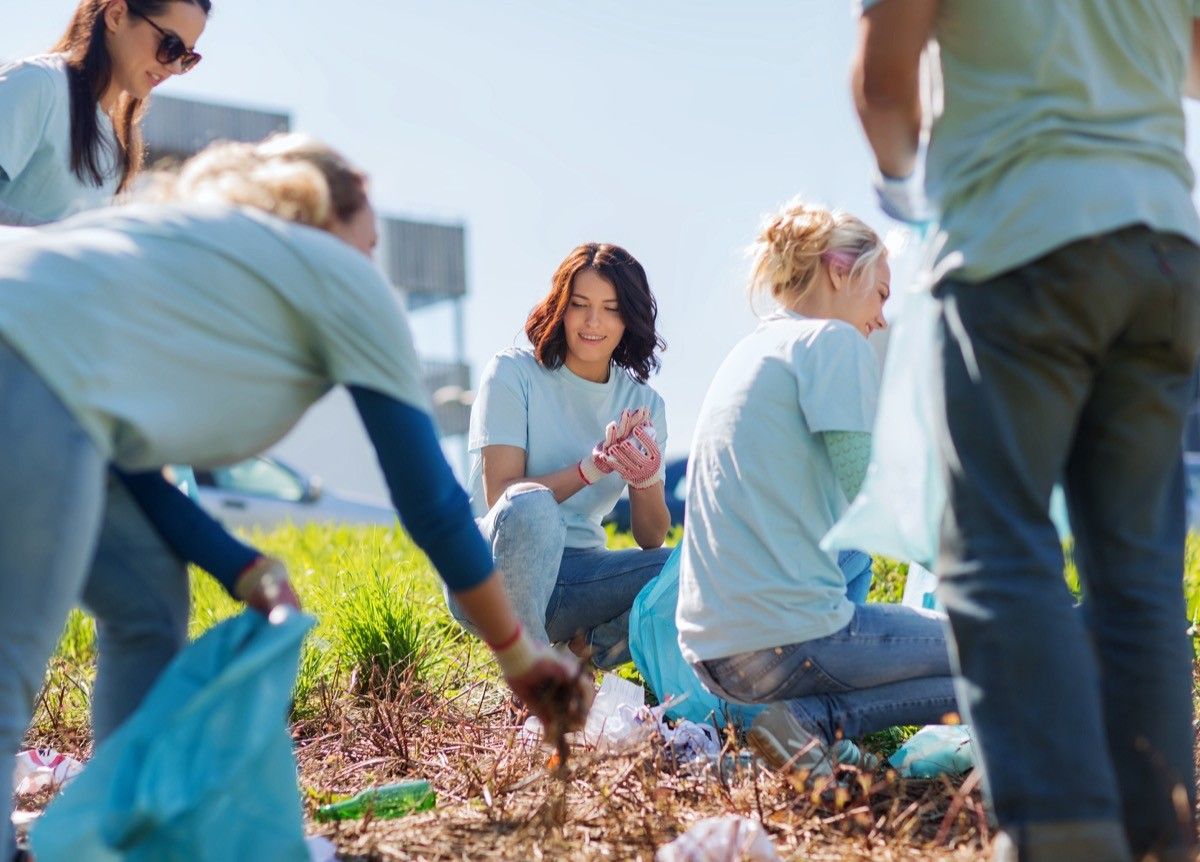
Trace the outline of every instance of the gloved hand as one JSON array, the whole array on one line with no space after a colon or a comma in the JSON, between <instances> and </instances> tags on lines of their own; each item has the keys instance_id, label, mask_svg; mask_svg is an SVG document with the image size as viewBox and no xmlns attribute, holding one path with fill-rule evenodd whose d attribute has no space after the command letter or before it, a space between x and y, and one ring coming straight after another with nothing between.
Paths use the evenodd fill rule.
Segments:
<instances>
[{"instance_id":1,"label":"gloved hand","mask_svg":"<svg viewBox=\"0 0 1200 862\"><path fill-rule=\"evenodd\" d=\"M905 177L893 177L885 175L877 167L873 183L878 204L884 213L895 220L920 227L926 226L934 220L936 213L925 194L924 185L924 167L926 156L926 147L923 143L918 151L913 172Z\"/></svg>"},{"instance_id":2,"label":"gloved hand","mask_svg":"<svg viewBox=\"0 0 1200 862\"><path fill-rule=\"evenodd\" d=\"M608 456L618 472L631 488L638 489L648 488L660 481L659 472L662 462L662 453L656 441L654 427L648 420L633 429L630 436L612 446L608 451Z\"/></svg>"},{"instance_id":3,"label":"gloved hand","mask_svg":"<svg viewBox=\"0 0 1200 862\"><path fill-rule=\"evenodd\" d=\"M256 559L239 574L234 590L235 596L273 621L288 608L300 610L300 603L290 585L284 564L276 558L261 556Z\"/></svg>"},{"instance_id":4,"label":"gloved hand","mask_svg":"<svg viewBox=\"0 0 1200 862\"><path fill-rule=\"evenodd\" d=\"M607 424L604 439L596 444L592 452L577 464L578 471L585 484L590 485L607 475L611 474L616 468L608 454L612 446L628 438L635 427L649 421L650 415L648 408L640 407L635 410L625 409L616 421Z\"/></svg>"},{"instance_id":5,"label":"gloved hand","mask_svg":"<svg viewBox=\"0 0 1200 862\"><path fill-rule=\"evenodd\" d=\"M531 640L520 626L506 644L492 647L501 670L512 691L542 722L551 736L558 736L583 727L594 695L589 675L583 673L581 663L574 656L554 650L551 645Z\"/></svg>"}]
</instances>

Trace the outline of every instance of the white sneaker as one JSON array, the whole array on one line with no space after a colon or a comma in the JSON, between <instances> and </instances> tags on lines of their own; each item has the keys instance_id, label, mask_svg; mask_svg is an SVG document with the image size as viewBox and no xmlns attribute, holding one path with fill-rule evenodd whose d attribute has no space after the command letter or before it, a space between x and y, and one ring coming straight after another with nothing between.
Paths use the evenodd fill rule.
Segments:
<instances>
[{"instance_id":1,"label":"white sneaker","mask_svg":"<svg viewBox=\"0 0 1200 862\"><path fill-rule=\"evenodd\" d=\"M832 774L833 761L830 750L819 737L803 727L784 703L773 703L755 718L747 735L749 743L762 758L774 769L781 771L793 771L806 770L812 776L827 776Z\"/></svg>"}]
</instances>

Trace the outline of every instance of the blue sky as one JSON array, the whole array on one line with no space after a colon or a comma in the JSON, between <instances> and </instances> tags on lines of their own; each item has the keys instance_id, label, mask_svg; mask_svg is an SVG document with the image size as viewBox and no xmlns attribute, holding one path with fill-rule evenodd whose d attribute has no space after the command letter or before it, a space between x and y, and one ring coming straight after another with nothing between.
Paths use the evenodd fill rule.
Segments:
<instances>
[{"instance_id":1,"label":"blue sky","mask_svg":"<svg viewBox=\"0 0 1200 862\"><path fill-rule=\"evenodd\" d=\"M164 84L161 93L288 110L296 128L312 132L341 149L370 173L376 206L385 213L466 222L470 296L466 309L467 353L476 373L494 352L517 341L527 310L543 295L556 264L579 242L597 240L621 243L645 264L659 302L661 329L670 346L654 384L667 401L671 452L685 453L705 387L725 353L755 322L744 294L745 256L761 215L797 193L855 212L882 230L888 223L875 209L868 182L869 157L850 104L847 82L854 30L850 0L606 0L602 2L449 0L327 3L314 0L219 0L198 48L206 57L193 73ZM0 0L0 56L12 58L44 50L59 34L74 7L74 0ZM449 351L450 317L436 311L413 315L419 346L431 354Z\"/></svg>"}]
</instances>

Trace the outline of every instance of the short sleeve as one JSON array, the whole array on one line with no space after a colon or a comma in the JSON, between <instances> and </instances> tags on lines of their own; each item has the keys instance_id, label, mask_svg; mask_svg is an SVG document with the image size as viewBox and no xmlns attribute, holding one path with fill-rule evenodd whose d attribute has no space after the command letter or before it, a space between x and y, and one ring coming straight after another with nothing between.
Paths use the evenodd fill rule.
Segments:
<instances>
[{"instance_id":1,"label":"short sleeve","mask_svg":"<svg viewBox=\"0 0 1200 862\"><path fill-rule=\"evenodd\" d=\"M811 432L837 431L870 432L873 426L877 404L880 373L878 359L866 339L848 324L831 323L811 338L798 340L793 353L793 363L797 378L800 407Z\"/></svg>"},{"instance_id":2,"label":"short sleeve","mask_svg":"<svg viewBox=\"0 0 1200 862\"><path fill-rule=\"evenodd\" d=\"M0 139L0 170L8 179L14 179L22 173L37 150L48 125L55 97L55 83L49 71L39 66L27 63L17 63L0 67Z\"/></svg>"},{"instance_id":3,"label":"short sleeve","mask_svg":"<svg viewBox=\"0 0 1200 862\"><path fill-rule=\"evenodd\" d=\"M493 357L482 374L471 413L468 449L475 452L489 445L509 445L528 451L528 388L520 367L520 359L513 354L501 353Z\"/></svg>"},{"instance_id":4,"label":"short sleeve","mask_svg":"<svg viewBox=\"0 0 1200 862\"><path fill-rule=\"evenodd\" d=\"M347 246L346 253L327 268L328 288L321 312L312 318L328 374L333 381L345 385L357 385L383 393L418 409L429 412L429 405L421 377L421 368L400 294L366 258Z\"/></svg>"}]
</instances>

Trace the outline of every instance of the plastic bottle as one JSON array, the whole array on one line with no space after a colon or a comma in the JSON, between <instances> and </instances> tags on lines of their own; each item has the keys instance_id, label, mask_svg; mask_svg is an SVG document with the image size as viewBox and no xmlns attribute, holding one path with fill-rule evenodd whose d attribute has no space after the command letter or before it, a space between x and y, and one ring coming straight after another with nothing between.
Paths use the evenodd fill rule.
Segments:
<instances>
[{"instance_id":1,"label":"plastic bottle","mask_svg":"<svg viewBox=\"0 0 1200 862\"><path fill-rule=\"evenodd\" d=\"M410 780L393 784L365 789L345 800L317 807L314 818L321 822L356 819L370 815L377 819L397 818L412 813L434 809L436 802L436 795L426 780Z\"/></svg>"}]
</instances>

